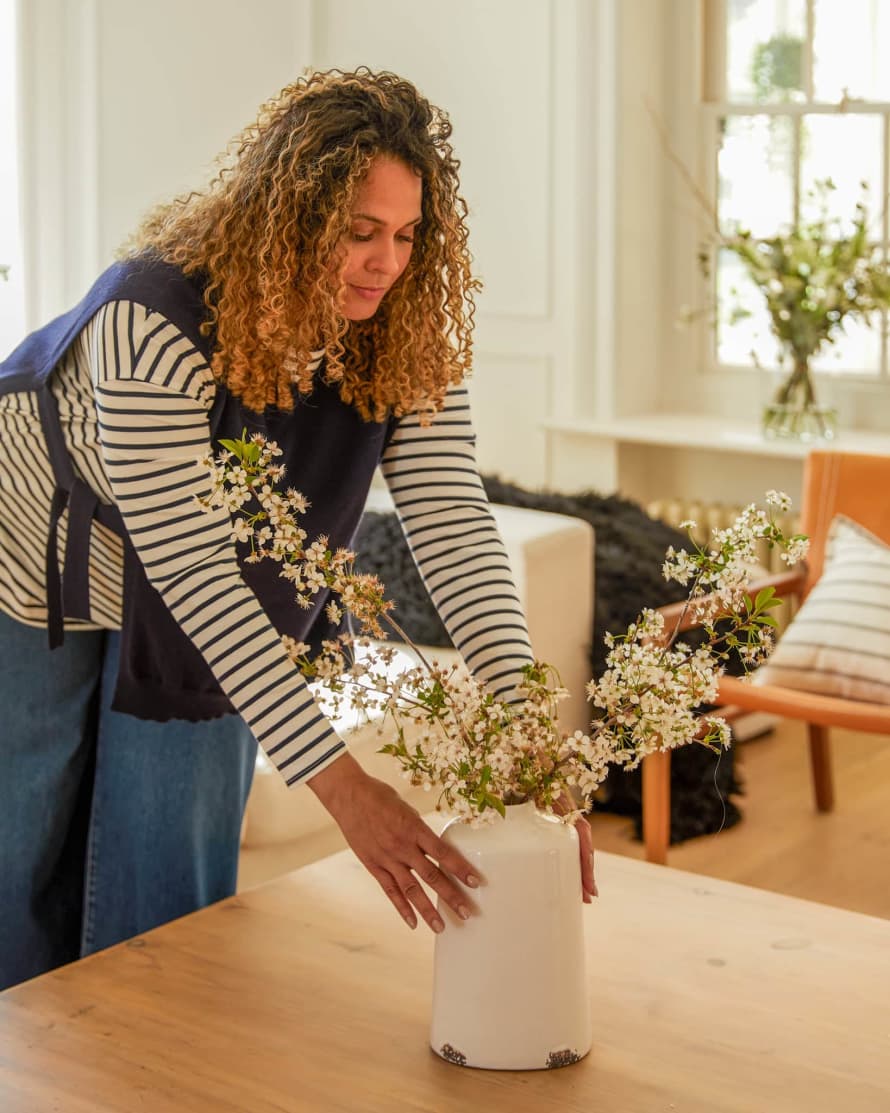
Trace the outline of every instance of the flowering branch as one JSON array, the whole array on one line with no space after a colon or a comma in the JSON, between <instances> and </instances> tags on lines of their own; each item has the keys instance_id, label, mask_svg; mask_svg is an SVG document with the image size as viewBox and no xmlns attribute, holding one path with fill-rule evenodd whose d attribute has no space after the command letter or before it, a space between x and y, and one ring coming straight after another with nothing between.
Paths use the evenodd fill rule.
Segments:
<instances>
[{"instance_id":1,"label":"flowering branch","mask_svg":"<svg viewBox=\"0 0 890 1113\"><path fill-rule=\"evenodd\" d=\"M672 632L665 634L663 615L647 609L623 636L605 635L610 651L604 676L587 687L590 700L606 714L593 725L602 741L609 735L611 750L629 768L635 768L648 753L681 745L693 740L717 749L729 744L729 727L720 717L698 715L699 706L715 701L720 677L732 651L737 653L746 672L764 659L772 648L776 621L770 612L782 603L771 586L763 589L751 600L746 593L758 541L781 549L782 560L792 565L805 556L808 542L800 534L786 539L774 516L791 508L788 497L770 490L765 511L750 505L729 528L714 531L709 547L700 546L693 538L694 522L685 522L692 551L669 549L663 568L665 578L689 587L689 595ZM689 613L706 634L705 644L694 648L677 640Z\"/></svg>"},{"instance_id":2,"label":"flowering branch","mask_svg":"<svg viewBox=\"0 0 890 1113\"><path fill-rule=\"evenodd\" d=\"M553 667L537 662L526 666L516 700L498 700L464 670L426 659L392 616L392 607L378 578L355 572L353 552L330 548L324 537L310 543L296 520L309 506L295 489L280 495L275 486L285 473L274 461L282 453L273 442L243 434L240 440L222 441L224 452L199 462L211 475L211 492L197 501L205 511L224 506L233 516L232 539L249 547L248 562L269 558L281 564L280 574L293 584L297 605L308 608L320 590L332 593L325 613L337 625L347 611L359 623L360 633L327 639L314 657L305 643L284 637L287 653L306 678L321 685L321 696L333 714L348 706L394 726L396 739L381 748L396 759L412 782L439 793L437 803L480 823L510 805L528 800L551 812L572 791L579 806L561 817L570 822L586 809L612 764L634 769L647 754L696 741L717 750L730 744L729 726L718 717L698 713L701 705L713 702L730 651L737 652L747 670L769 653L775 621L770 612L781 602L770 587L751 598L745 593L757 543L780 547L784 561L792 565L806 553L804 537L786 538L775 521L775 512L789 509L788 497L769 491L766 512L750 505L729 529L715 531L709 546L697 545L687 522L692 551L668 549L663 575L690 588L686 608L672 631L666 633L662 615L646 609L623 634L605 636L609 651L605 675L589 684L586 692L597 714L588 733L565 734L558 722L558 702L567 695ZM395 666L396 649L371 642L382 638L384 625L395 632L419 655L420 665L400 670ZM677 640L688 611L706 632L705 644L694 648Z\"/></svg>"},{"instance_id":3,"label":"flowering branch","mask_svg":"<svg viewBox=\"0 0 890 1113\"><path fill-rule=\"evenodd\" d=\"M310 505L302 494L290 487L282 495L273 484L284 477L284 468L273 461L283 453L276 443L254 433L248 441L245 429L240 440L220 440L224 450L216 459L211 455L200 458L198 465L208 470L211 480L211 493L195 500L204 512L223 506L233 517L231 540L251 546L245 562L254 564L267 557L281 564L280 575L293 585L296 603L305 610L311 608L314 596L326 589L339 596L339 604L333 600L327 607L328 617L333 624L339 623L344 606L376 637L383 637L380 622L395 605L384 599L382 584L376 576L358 574L354 568L355 554L345 549L330 550L326 536L321 536L306 546L307 533L297 525L297 516L305 513Z\"/></svg>"}]
</instances>

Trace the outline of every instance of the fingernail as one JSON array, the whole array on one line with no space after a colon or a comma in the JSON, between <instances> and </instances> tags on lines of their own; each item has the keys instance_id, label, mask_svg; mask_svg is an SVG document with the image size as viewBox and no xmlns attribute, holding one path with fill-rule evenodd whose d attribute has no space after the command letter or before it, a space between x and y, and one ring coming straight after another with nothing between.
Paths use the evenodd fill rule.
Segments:
<instances>
[{"instance_id":1,"label":"fingernail","mask_svg":"<svg viewBox=\"0 0 890 1113\"><path fill-rule=\"evenodd\" d=\"M431 925L433 930L437 933L441 933L444 929L444 924L442 920L438 918L433 920Z\"/></svg>"},{"instance_id":2,"label":"fingernail","mask_svg":"<svg viewBox=\"0 0 890 1113\"><path fill-rule=\"evenodd\" d=\"M403 918L407 924L412 930L416 928L416 920L414 917L407 914L403 914Z\"/></svg>"},{"instance_id":3,"label":"fingernail","mask_svg":"<svg viewBox=\"0 0 890 1113\"><path fill-rule=\"evenodd\" d=\"M479 887L480 880L477 876L472 874L468 874L466 880L466 884L470 887L475 888Z\"/></svg>"},{"instance_id":4,"label":"fingernail","mask_svg":"<svg viewBox=\"0 0 890 1113\"><path fill-rule=\"evenodd\" d=\"M458 913L463 920L467 920L471 917L471 912L469 908L463 904L458 907Z\"/></svg>"}]
</instances>

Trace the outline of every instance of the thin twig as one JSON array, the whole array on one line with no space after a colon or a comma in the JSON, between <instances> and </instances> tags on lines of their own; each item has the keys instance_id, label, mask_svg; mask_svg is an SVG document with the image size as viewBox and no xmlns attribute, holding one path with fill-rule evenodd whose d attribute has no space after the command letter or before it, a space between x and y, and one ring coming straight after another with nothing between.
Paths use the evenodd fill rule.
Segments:
<instances>
[{"instance_id":1,"label":"thin twig","mask_svg":"<svg viewBox=\"0 0 890 1113\"><path fill-rule=\"evenodd\" d=\"M388 678L381 678L379 687L374 681L374 676L370 674L371 683L366 683L360 677L350 676L342 682L356 688L392 698L392 681ZM405 704L425 710L426 706L422 701L405 694L405 687L401 686L396 698Z\"/></svg>"},{"instance_id":2,"label":"thin twig","mask_svg":"<svg viewBox=\"0 0 890 1113\"><path fill-rule=\"evenodd\" d=\"M404 630L390 614L386 613L379 616L401 639L418 657L428 671L432 672L432 666L425 656L416 644L407 634Z\"/></svg>"},{"instance_id":3,"label":"thin twig","mask_svg":"<svg viewBox=\"0 0 890 1113\"><path fill-rule=\"evenodd\" d=\"M652 121L664 151L669 160L673 164L692 193L713 222L716 234L720 235L719 221L717 212L704 192L695 180L683 161L672 148L667 131L661 119L652 105L648 97L644 94L643 98L644 106Z\"/></svg>"}]
</instances>

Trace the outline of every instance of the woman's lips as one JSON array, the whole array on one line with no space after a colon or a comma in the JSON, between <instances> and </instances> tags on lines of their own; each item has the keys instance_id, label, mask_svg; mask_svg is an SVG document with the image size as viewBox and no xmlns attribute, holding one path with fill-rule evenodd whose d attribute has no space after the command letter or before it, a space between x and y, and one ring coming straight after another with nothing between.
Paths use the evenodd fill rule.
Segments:
<instances>
[{"instance_id":1,"label":"woman's lips","mask_svg":"<svg viewBox=\"0 0 890 1113\"><path fill-rule=\"evenodd\" d=\"M353 284L350 284L350 288L360 297L366 300L372 301L381 298L386 291L387 287L366 287Z\"/></svg>"}]
</instances>

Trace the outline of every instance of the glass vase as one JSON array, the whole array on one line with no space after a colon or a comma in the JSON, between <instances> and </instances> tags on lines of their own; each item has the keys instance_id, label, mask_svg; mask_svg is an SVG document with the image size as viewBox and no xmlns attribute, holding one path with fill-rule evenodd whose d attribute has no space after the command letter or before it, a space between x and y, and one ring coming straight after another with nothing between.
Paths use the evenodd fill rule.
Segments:
<instances>
[{"instance_id":1,"label":"glass vase","mask_svg":"<svg viewBox=\"0 0 890 1113\"><path fill-rule=\"evenodd\" d=\"M539 812L533 803L507 806L505 818L496 817L492 825L476 828L455 819L442 832L480 872L487 882L472 894L480 912L464 923L442 901L438 907L447 927L435 940L434 985L430 1041L433 1050L445 1060L462 1066L506 1070L544 1069L570 1065L586 1055L591 1045L589 994L585 968L582 891L577 833L573 827Z\"/></svg>"},{"instance_id":2,"label":"glass vase","mask_svg":"<svg viewBox=\"0 0 890 1113\"><path fill-rule=\"evenodd\" d=\"M832 440L837 436L838 421L836 407L817 402L812 370L807 359L793 357L793 368L772 391L770 400L764 405L762 413L762 428L764 436L769 439L785 439L809 442Z\"/></svg>"}]
</instances>

